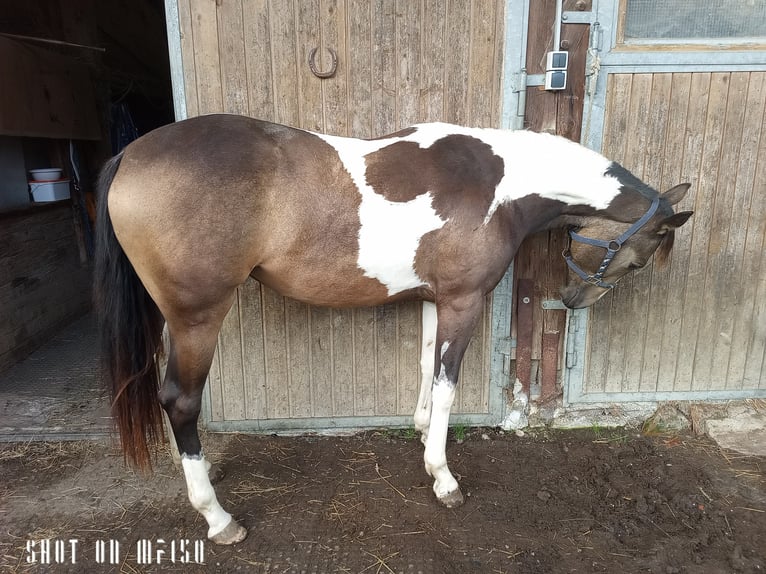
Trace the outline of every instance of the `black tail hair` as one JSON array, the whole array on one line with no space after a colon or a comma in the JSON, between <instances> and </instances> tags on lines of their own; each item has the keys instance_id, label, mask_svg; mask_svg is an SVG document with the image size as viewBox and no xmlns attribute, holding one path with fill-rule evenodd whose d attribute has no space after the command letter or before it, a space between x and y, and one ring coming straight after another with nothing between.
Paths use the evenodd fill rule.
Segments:
<instances>
[{"instance_id":1,"label":"black tail hair","mask_svg":"<svg viewBox=\"0 0 766 574\"><path fill-rule=\"evenodd\" d=\"M157 395L159 383L156 355L161 349L163 317L141 282L116 237L108 209L108 197L109 189L121 163L122 153L105 163L98 182L98 195L94 281L94 304L97 312L101 347L102 376L111 393L113 419L119 431L124 458L140 469L151 468L150 446L163 441L162 424L162 413Z\"/></svg>"}]
</instances>

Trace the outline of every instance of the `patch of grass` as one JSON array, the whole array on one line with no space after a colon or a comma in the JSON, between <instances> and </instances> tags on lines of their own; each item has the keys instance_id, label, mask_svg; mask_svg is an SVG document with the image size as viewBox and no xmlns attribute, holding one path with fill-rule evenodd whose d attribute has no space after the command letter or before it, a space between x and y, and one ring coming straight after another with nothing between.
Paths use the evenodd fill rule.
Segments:
<instances>
[{"instance_id":1,"label":"patch of grass","mask_svg":"<svg viewBox=\"0 0 766 574\"><path fill-rule=\"evenodd\" d=\"M417 433L414 427L406 427L408 428L394 429L386 429L384 432L385 436L390 439L398 439L411 440L417 437Z\"/></svg>"},{"instance_id":2,"label":"patch of grass","mask_svg":"<svg viewBox=\"0 0 766 574\"><path fill-rule=\"evenodd\" d=\"M453 426L453 431L455 439L459 441L464 441L466 437L467 431L467 426L460 424Z\"/></svg>"}]
</instances>

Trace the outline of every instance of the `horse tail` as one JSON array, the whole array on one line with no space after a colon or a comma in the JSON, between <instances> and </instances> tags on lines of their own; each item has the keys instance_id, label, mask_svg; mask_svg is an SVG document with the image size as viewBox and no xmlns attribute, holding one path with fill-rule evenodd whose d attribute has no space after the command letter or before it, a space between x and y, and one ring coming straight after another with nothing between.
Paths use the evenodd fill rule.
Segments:
<instances>
[{"instance_id":1,"label":"horse tail","mask_svg":"<svg viewBox=\"0 0 766 574\"><path fill-rule=\"evenodd\" d=\"M123 157L120 153L106 163L99 178L94 279L94 304L97 311L101 344L102 376L111 393L112 416L119 431L124 458L140 469L151 468L150 446L162 441L162 413L158 398L159 375L155 356L161 352L163 317L141 282L116 237L108 209L108 192Z\"/></svg>"}]
</instances>

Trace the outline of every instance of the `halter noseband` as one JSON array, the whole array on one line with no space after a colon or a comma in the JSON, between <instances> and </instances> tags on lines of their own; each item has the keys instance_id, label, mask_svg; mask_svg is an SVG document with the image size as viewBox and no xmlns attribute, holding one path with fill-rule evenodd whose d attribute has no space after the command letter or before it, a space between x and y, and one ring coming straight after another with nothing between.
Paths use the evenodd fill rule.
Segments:
<instances>
[{"instance_id":1,"label":"halter noseband","mask_svg":"<svg viewBox=\"0 0 766 574\"><path fill-rule=\"evenodd\" d=\"M616 284L603 281L603 276L615 256L625 242L645 225L658 209L660 197L656 196L645 214L616 239L608 241L581 236L573 230L569 230L570 241L572 240L606 249L606 253L598 269L595 274L588 274L573 261L569 247L562 252L568 266L585 282L606 289L613 289Z\"/></svg>"}]
</instances>

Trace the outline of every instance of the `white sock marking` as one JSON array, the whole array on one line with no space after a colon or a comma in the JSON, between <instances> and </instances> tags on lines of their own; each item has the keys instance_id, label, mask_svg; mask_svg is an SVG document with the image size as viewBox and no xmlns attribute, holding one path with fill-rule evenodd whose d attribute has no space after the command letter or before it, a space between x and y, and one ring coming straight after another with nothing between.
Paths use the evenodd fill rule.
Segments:
<instances>
[{"instance_id":1,"label":"white sock marking","mask_svg":"<svg viewBox=\"0 0 766 574\"><path fill-rule=\"evenodd\" d=\"M434 348L436 336L437 324L436 304L423 300L422 307L422 335L421 358L421 383L419 396L414 415L415 428L422 433L422 439L424 443L427 437L431 414L431 389L434 377Z\"/></svg>"},{"instance_id":2,"label":"white sock marking","mask_svg":"<svg viewBox=\"0 0 766 574\"><path fill-rule=\"evenodd\" d=\"M424 459L426 470L435 480L433 487L434 492L439 499L458 489L458 483L452 475L447 465L446 452L446 442L450 410L455 397L455 386L440 375L434 383L432 394L432 411L429 431L426 443Z\"/></svg>"},{"instance_id":3,"label":"white sock marking","mask_svg":"<svg viewBox=\"0 0 766 574\"><path fill-rule=\"evenodd\" d=\"M194 458L184 454L181 461L186 481L189 500L194 508L203 515L209 525L208 536L210 538L221 532L232 521L232 516L221 507L217 500L215 493L208 476L209 464L203 455Z\"/></svg>"}]
</instances>

